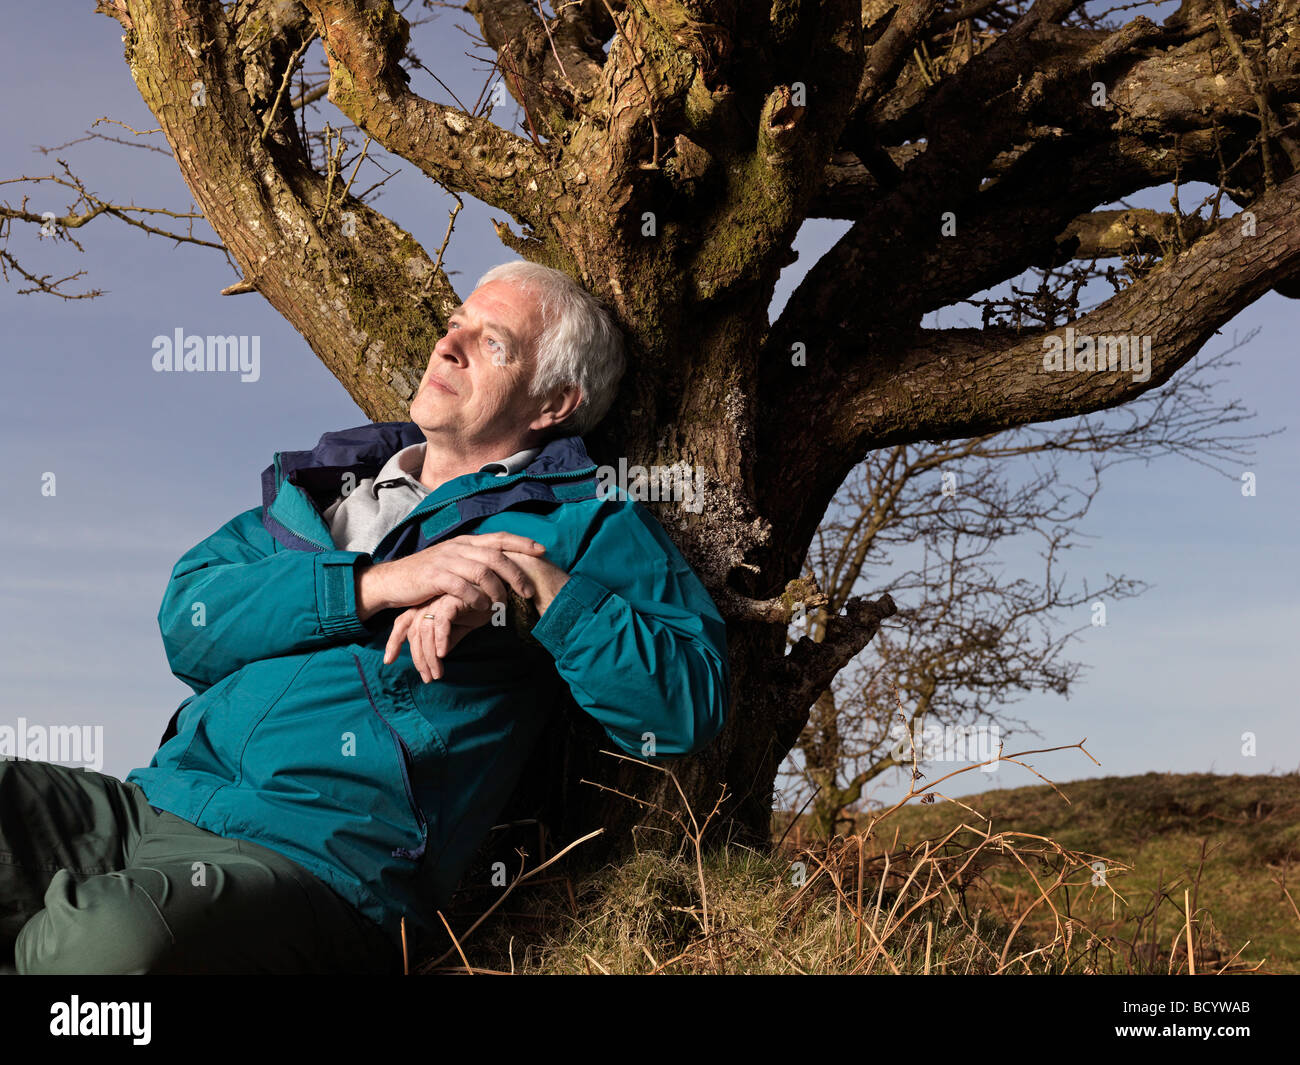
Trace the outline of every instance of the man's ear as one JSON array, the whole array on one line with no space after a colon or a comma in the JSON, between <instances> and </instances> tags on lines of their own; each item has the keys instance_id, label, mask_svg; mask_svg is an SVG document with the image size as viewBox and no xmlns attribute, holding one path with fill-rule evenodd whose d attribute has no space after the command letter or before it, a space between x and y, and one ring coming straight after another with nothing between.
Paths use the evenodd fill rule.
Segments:
<instances>
[{"instance_id":1,"label":"man's ear","mask_svg":"<svg viewBox=\"0 0 1300 1065\"><path fill-rule=\"evenodd\" d=\"M567 420L574 412L582 401L582 392L576 384L571 384L552 393L530 425L530 430L544 430L552 428Z\"/></svg>"}]
</instances>

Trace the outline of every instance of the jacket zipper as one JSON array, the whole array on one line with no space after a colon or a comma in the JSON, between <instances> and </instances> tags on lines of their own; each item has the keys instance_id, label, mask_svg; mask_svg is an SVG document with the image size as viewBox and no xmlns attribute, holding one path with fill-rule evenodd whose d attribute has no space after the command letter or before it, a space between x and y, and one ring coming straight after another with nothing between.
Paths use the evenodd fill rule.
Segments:
<instances>
[{"instance_id":1,"label":"jacket zipper","mask_svg":"<svg viewBox=\"0 0 1300 1065\"><path fill-rule=\"evenodd\" d=\"M403 848L396 848L393 852L393 856L418 861L423 855L427 846L428 827L425 817L416 800L410 781L407 766L411 759L409 750L395 729L385 721L396 744L403 780L403 784L410 807L417 819L421 829L422 837L419 847L413 851Z\"/></svg>"},{"instance_id":2,"label":"jacket zipper","mask_svg":"<svg viewBox=\"0 0 1300 1065\"><path fill-rule=\"evenodd\" d=\"M359 658L353 654L368 701L376 715L383 721L393 740L401 771L404 791L411 811L417 820L421 830L422 837L419 847L414 850L399 847L392 850L392 856L412 860L419 860L426 850L428 838L428 828L426 819L416 800L408 772L408 763L414 761L400 735L379 711L367 681Z\"/></svg>"}]
</instances>

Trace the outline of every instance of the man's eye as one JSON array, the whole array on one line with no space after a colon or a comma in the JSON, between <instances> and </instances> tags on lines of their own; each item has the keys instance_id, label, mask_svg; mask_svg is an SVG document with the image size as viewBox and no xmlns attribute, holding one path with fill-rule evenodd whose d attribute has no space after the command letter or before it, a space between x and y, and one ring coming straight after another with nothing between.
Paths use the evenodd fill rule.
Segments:
<instances>
[{"instance_id":1,"label":"man's eye","mask_svg":"<svg viewBox=\"0 0 1300 1065\"><path fill-rule=\"evenodd\" d=\"M487 338L487 343L491 345L495 345L503 351L504 349L500 342L493 338Z\"/></svg>"}]
</instances>

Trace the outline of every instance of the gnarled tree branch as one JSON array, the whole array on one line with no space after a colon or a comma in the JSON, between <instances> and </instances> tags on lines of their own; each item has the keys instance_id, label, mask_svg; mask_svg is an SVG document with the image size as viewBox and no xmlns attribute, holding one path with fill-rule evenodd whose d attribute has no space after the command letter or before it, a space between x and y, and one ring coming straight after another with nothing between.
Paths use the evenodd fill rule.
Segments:
<instances>
[{"instance_id":1,"label":"gnarled tree branch","mask_svg":"<svg viewBox=\"0 0 1300 1065\"><path fill-rule=\"evenodd\" d=\"M329 99L360 127L388 150L408 160L449 190L463 191L532 225L547 214L547 199L556 192L552 168L545 152L529 141L504 130L487 119L423 98L409 89L407 75L400 63L408 42L408 26L387 0L372 5L356 0L306 0L324 42L331 72Z\"/></svg>"}]
</instances>

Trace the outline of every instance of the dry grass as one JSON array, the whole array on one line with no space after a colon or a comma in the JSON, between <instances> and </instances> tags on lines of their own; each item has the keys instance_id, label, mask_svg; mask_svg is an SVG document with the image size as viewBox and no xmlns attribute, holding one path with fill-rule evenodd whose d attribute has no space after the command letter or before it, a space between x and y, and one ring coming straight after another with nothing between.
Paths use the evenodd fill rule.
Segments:
<instances>
[{"instance_id":1,"label":"dry grass","mask_svg":"<svg viewBox=\"0 0 1300 1065\"><path fill-rule=\"evenodd\" d=\"M1300 915L1294 881L1300 866L1300 775L1149 774L1078 781L1066 786L1071 802L1067 805L1046 787L1028 787L993 791L967 800L990 820L973 822L983 828L1009 825L1052 838L1068 849L1107 851L1124 866L1106 868L1106 879L1116 890L1113 898L1089 888L1071 893L1070 907L1117 955L1112 972L1186 972L1188 929L1194 945L1191 965L1198 974L1223 971L1300 972ZM1000 860L980 870L967 890L972 902L1002 913L1018 912L1035 886L1012 863ZM903 809L893 818L905 839L926 839L945 832L969 815L950 805L933 805ZM1028 932L1044 934L1046 915L1039 911L1025 922Z\"/></svg>"},{"instance_id":2,"label":"dry grass","mask_svg":"<svg viewBox=\"0 0 1300 1065\"><path fill-rule=\"evenodd\" d=\"M882 846L877 839L859 834L818 847L783 847L767 855L734 844L706 854L702 861L648 850L581 879L571 895L555 882L526 894L523 911L483 923L474 937L459 935L460 948L419 971L466 972L468 965L481 972L550 973L963 973L1096 971L1097 940L1059 905L1063 885L1091 873L1090 856L1070 853L1043 839L1000 832L961 846L952 840L928 842L917 848ZM1008 922L1002 915L970 906L964 896L971 872L987 851L1017 856L1028 867L1048 861L1063 875L1044 877L1039 903L1059 916L1058 932L1040 942L1025 931L1022 920Z\"/></svg>"},{"instance_id":3,"label":"dry grass","mask_svg":"<svg viewBox=\"0 0 1300 1065\"><path fill-rule=\"evenodd\" d=\"M734 843L706 850L699 843L718 807L701 819L684 802L675 817L682 831L675 851L645 850L602 869L565 874L561 854L517 879L488 909L450 915L444 948L413 966L420 973L748 973L1075 974L1287 971L1287 960L1258 955L1248 935L1226 935L1199 897L1216 858L1204 842L1193 875L1164 876L1170 865L1138 877L1133 862L1019 823L1018 830L994 830L994 819L960 801L933 802L948 775L908 796L926 805L902 805L864 819L856 833L816 844L789 839L789 826L766 854ZM1064 826L1091 817L1050 781L1045 787L1018 789L1053 807ZM1280 897L1290 900L1288 932L1296 942L1300 917L1282 868L1268 871ZM1024 766L1017 759L1035 751L1001 758Z\"/></svg>"}]
</instances>

